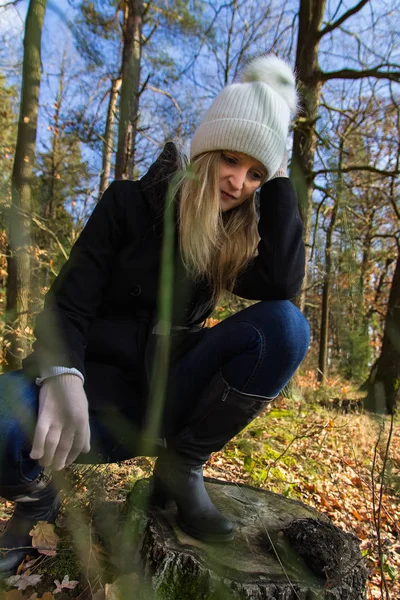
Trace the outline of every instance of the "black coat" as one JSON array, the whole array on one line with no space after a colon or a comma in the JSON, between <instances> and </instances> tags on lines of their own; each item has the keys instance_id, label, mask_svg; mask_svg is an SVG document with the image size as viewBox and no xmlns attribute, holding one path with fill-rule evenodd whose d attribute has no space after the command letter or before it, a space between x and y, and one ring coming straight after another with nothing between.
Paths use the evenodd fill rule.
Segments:
<instances>
[{"instance_id":1,"label":"black coat","mask_svg":"<svg viewBox=\"0 0 400 600\"><path fill-rule=\"evenodd\" d=\"M162 241L164 202L169 181L178 168L179 156L174 145L169 143L141 181L117 181L111 184L97 205L45 299L44 309L36 320L34 351L23 363L24 370L31 377L39 376L41 366L58 366L75 367L84 374L90 408L112 410L113 407L134 406L142 413L145 401L145 350L156 314L161 245ZM234 293L242 297L255 300L288 299L299 293L304 273L304 247L302 239L302 223L298 211L295 193L289 178L278 178L263 185L261 189L259 231L261 239L256 257L238 280ZM185 325L203 322L212 310L209 287L203 282L186 288L188 295L183 304L177 299L174 306L183 305L174 315L175 324ZM176 289L183 289L181 264L178 259Z\"/></svg>"}]
</instances>

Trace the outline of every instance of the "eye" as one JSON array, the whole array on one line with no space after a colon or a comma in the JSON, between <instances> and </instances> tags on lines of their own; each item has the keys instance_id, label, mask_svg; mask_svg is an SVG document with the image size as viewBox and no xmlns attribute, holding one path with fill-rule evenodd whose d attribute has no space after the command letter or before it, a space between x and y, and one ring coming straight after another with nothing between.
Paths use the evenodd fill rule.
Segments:
<instances>
[{"instance_id":1,"label":"eye","mask_svg":"<svg viewBox=\"0 0 400 600\"><path fill-rule=\"evenodd\" d=\"M228 164L236 164L236 159L234 157L224 154L222 154L222 159Z\"/></svg>"},{"instance_id":2,"label":"eye","mask_svg":"<svg viewBox=\"0 0 400 600\"><path fill-rule=\"evenodd\" d=\"M251 172L253 179L260 181L264 178L265 175L263 173L256 171Z\"/></svg>"}]
</instances>

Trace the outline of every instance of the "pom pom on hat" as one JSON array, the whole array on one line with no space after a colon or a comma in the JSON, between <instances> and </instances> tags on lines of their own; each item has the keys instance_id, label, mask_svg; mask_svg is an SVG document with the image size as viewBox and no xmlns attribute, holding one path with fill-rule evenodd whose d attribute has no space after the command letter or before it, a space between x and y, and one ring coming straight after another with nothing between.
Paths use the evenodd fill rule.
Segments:
<instances>
[{"instance_id":1,"label":"pom pom on hat","mask_svg":"<svg viewBox=\"0 0 400 600\"><path fill-rule=\"evenodd\" d=\"M295 113L297 109L297 95L295 75L288 64L274 55L255 58L245 66L239 82L226 86L215 98L195 133L191 145L191 158L208 151L219 150L229 150L245 153L260 161L267 169L270 178L280 166L285 150L291 113Z\"/></svg>"},{"instance_id":2,"label":"pom pom on hat","mask_svg":"<svg viewBox=\"0 0 400 600\"><path fill-rule=\"evenodd\" d=\"M241 78L241 83L252 82L261 82L265 83L274 89L287 103L290 109L294 114L297 110L298 103L295 77L291 68L286 62L274 55L257 57L246 65L242 73Z\"/></svg>"}]
</instances>

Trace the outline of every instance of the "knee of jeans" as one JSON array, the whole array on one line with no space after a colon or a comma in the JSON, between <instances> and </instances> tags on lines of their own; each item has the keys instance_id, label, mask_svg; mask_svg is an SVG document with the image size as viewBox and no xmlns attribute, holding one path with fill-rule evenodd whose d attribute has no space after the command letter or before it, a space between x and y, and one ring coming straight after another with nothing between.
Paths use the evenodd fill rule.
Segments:
<instances>
[{"instance_id":1,"label":"knee of jeans","mask_svg":"<svg viewBox=\"0 0 400 600\"><path fill-rule=\"evenodd\" d=\"M281 361L300 364L304 357L308 349L310 334L310 330L308 322L299 309L291 302L287 300L261 302L260 310L264 313L263 326L266 341L270 340L272 345L279 354Z\"/></svg>"},{"instance_id":2,"label":"knee of jeans","mask_svg":"<svg viewBox=\"0 0 400 600\"><path fill-rule=\"evenodd\" d=\"M22 377L17 373L4 374L0 376L0 448L5 448L15 443L17 439L31 439L36 423L37 413L38 395L36 385L31 382L24 381Z\"/></svg>"}]
</instances>

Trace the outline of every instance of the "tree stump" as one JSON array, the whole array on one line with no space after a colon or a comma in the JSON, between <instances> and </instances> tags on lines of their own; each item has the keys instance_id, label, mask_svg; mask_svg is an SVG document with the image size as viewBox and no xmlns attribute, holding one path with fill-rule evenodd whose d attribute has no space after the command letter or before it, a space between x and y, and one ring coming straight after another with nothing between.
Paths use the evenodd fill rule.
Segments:
<instances>
[{"instance_id":1,"label":"tree stump","mask_svg":"<svg viewBox=\"0 0 400 600\"><path fill-rule=\"evenodd\" d=\"M138 480L130 494L128 522L134 523L134 529L141 532L139 548L143 574L157 600L246 600L302 600L329 599L361 600L365 598L366 571L360 552L358 539L332 525L327 517L302 503L268 491L206 478L206 486L212 500L222 513L233 521L236 535L232 542L216 544L204 543L185 534L176 523L176 508L165 509L153 508L148 510L144 522L137 518L140 505L149 489L149 480Z\"/></svg>"}]
</instances>

